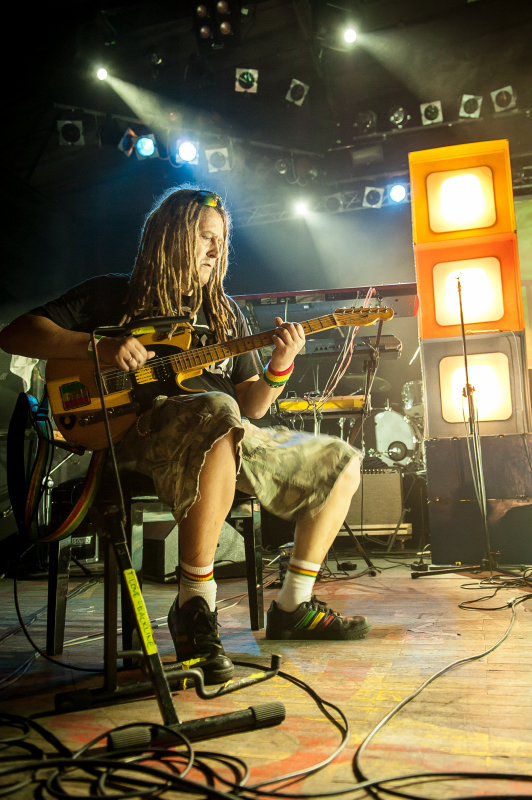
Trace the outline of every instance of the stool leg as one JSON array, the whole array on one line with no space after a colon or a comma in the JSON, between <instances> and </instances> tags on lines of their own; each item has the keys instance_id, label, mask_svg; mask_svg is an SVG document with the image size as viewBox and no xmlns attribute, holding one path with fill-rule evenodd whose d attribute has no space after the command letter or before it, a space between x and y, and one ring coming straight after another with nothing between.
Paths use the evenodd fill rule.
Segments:
<instances>
[{"instance_id":1,"label":"stool leg","mask_svg":"<svg viewBox=\"0 0 532 800\"><path fill-rule=\"evenodd\" d=\"M131 555L132 565L136 572L140 587L142 588L143 533L143 518L144 504L140 502L132 502L130 508L130 516L127 534L127 544ZM122 644L123 650L140 650L140 645L137 635L134 615L131 608L131 604L127 589L122 581L121 589L122 633ZM131 668L138 663L131 659L124 659L124 668Z\"/></svg>"},{"instance_id":2,"label":"stool leg","mask_svg":"<svg viewBox=\"0 0 532 800\"><path fill-rule=\"evenodd\" d=\"M104 690L111 692L115 691L117 687L117 628L118 606L118 573L116 557L107 532L100 540L103 544L104 556Z\"/></svg>"},{"instance_id":3,"label":"stool leg","mask_svg":"<svg viewBox=\"0 0 532 800\"><path fill-rule=\"evenodd\" d=\"M250 614L250 624L253 631L262 630L264 626L264 607L262 577L262 551L261 546L262 542L260 525L256 524L258 515L260 515L260 505L255 511L255 501L252 500L253 512L251 516L242 518L242 526L244 538Z\"/></svg>"},{"instance_id":4,"label":"stool leg","mask_svg":"<svg viewBox=\"0 0 532 800\"><path fill-rule=\"evenodd\" d=\"M46 654L52 656L57 656L63 653L66 612L66 599L68 591L71 550L71 536L61 540L51 542L49 546L48 608L47 619Z\"/></svg>"}]
</instances>

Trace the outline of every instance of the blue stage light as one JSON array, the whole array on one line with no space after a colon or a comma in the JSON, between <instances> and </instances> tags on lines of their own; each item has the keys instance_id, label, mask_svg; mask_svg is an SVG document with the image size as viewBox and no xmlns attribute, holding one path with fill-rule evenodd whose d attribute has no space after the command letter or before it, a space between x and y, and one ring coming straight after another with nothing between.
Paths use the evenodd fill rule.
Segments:
<instances>
[{"instance_id":1,"label":"blue stage light","mask_svg":"<svg viewBox=\"0 0 532 800\"><path fill-rule=\"evenodd\" d=\"M155 151L155 142L150 138L146 137L142 137L137 140L136 145L137 151L140 156L145 157L149 157L153 155Z\"/></svg>"}]
</instances>

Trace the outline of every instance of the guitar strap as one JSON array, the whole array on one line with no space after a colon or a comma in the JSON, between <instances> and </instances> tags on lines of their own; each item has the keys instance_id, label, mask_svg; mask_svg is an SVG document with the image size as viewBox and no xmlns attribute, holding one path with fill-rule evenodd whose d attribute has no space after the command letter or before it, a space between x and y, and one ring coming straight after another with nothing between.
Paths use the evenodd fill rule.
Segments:
<instances>
[{"instance_id":1,"label":"guitar strap","mask_svg":"<svg viewBox=\"0 0 532 800\"><path fill-rule=\"evenodd\" d=\"M43 531L38 522L38 512L44 489L43 483L46 478L52 456L54 443L48 436L49 430L48 399L46 394L40 404L34 396L28 393L20 393L10 423L8 432L7 455L8 491L19 533L34 541L47 542L59 540L70 536L84 519L96 495L106 462L107 450L100 450L93 453L81 494L65 520L53 531L47 530ZM38 435L38 448L28 481L25 460L25 432L29 419Z\"/></svg>"}]
</instances>

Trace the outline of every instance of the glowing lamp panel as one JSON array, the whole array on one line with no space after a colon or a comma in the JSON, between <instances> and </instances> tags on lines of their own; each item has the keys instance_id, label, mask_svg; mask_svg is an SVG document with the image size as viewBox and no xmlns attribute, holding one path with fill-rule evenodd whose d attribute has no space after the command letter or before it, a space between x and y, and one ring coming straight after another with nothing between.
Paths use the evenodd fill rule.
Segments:
<instances>
[{"instance_id":1,"label":"glowing lamp panel","mask_svg":"<svg viewBox=\"0 0 532 800\"><path fill-rule=\"evenodd\" d=\"M440 233L490 227L496 222L496 213L493 174L488 166L432 173L426 179L430 229L436 233Z\"/></svg>"},{"instance_id":2,"label":"glowing lamp panel","mask_svg":"<svg viewBox=\"0 0 532 800\"><path fill-rule=\"evenodd\" d=\"M507 420L512 414L512 408L509 363L507 356L503 353L485 353L468 356L469 381L475 390L473 395L477 410L478 420L482 422ZM444 357L439 364L440 378L440 388L443 419L450 424L468 420L467 398L463 396L466 383L463 356Z\"/></svg>"},{"instance_id":3,"label":"glowing lamp panel","mask_svg":"<svg viewBox=\"0 0 532 800\"><path fill-rule=\"evenodd\" d=\"M464 320L466 324L497 321L503 317L504 309L500 261L494 257L481 258L439 263L433 267L433 280L436 322L440 325L445 326L460 324L460 309L458 287L458 277L460 281Z\"/></svg>"}]
</instances>

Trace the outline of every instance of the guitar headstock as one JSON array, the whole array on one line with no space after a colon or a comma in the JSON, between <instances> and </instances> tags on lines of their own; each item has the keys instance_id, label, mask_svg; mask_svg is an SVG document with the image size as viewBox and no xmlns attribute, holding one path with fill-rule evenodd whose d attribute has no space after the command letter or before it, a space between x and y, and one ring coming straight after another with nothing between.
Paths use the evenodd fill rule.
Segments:
<instances>
[{"instance_id":1,"label":"guitar headstock","mask_svg":"<svg viewBox=\"0 0 532 800\"><path fill-rule=\"evenodd\" d=\"M341 308L336 310L333 315L338 326L368 326L379 320L387 321L393 318L394 314L393 309L386 307L376 307L362 308L351 307L353 308Z\"/></svg>"}]
</instances>

